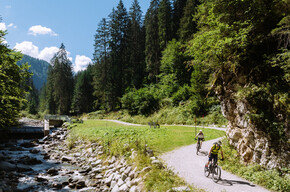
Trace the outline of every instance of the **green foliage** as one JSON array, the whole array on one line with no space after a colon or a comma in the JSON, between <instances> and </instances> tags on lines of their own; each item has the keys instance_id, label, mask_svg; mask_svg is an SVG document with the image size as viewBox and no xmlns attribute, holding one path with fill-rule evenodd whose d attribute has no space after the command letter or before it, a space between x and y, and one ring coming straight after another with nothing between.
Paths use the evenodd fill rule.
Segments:
<instances>
[{"instance_id":1,"label":"green foliage","mask_svg":"<svg viewBox=\"0 0 290 192\"><path fill-rule=\"evenodd\" d=\"M75 82L74 93L72 101L72 108L73 112L78 114L90 112L94 109L94 105L92 105L94 101L93 92L93 88L92 81L93 83L92 71L92 67L90 64L87 69L84 71L79 72L75 77Z\"/></svg>"},{"instance_id":2,"label":"green foliage","mask_svg":"<svg viewBox=\"0 0 290 192\"><path fill-rule=\"evenodd\" d=\"M255 164L247 165L242 164L239 160L237 151L232 148L229 144L227 140L223 140L223 150L225 158L225 161L220 162L220 164L224 170L229 171L257 184L265 187L270 190L282 192L286 192L290 190L290 182L289 169L280 170L280 171L273 169L274 170L269 170L265 169L260 166Z\"/></svg>"},{"instance_id":3,"label":"green foliage","mask_svg":"<svg viewBox=\"0 0 290 192\"><path fill-rule=\"evenodd\" d=\"M152 0L150 4L150 6L146 13L145 18L145 30L146 34L145 39L145 55L146 67L147 71L149 74L148 78L151 82L155 83L159 82L158 81L157 75L158 76L160 72L160 63L161 51L159 42L160 40L159 39L158 14L159 0Z\"/></svg>"},{"instance_id":4,"label":"green foliage","mask_svg":"<svg viewBox=\"0 0 290 192\"><path fill-rule=\"evenodd\" d=\"M6 33L0 29L0 112L1 110L0 117L0 128L5 128L5 127L13 125L17 123L16 121L19 116L19 113L22 103L26 102L25 97L25 90L28 89L28 85L26 84L26 80L32 75L28 71L29 67L27 63L20 66L17 65L17 61L21 60L22 54L13 50L9 49L5 43L4 45L4 37Z\"/></svg>"},{"instance_id":5,"label":"green foliage","mask_svg":"<svg viewBox=\"0 0 290 192\"><path fill-rule=\"evenodd\" d=\"M128 109L129 113L133 115L138 115L136 114L144 115L148 115L157 110L159 106L159 102L157 98L154 97L154 93L151 91L155 90L150 88L150 87L146 87L138 90L135 89L135 90L129 92L122 97L121 101L125 109Z\"/></svg>"},{"instance_id":6,"label":"green foliage","mask_svg":"<svg viewBox=\"0 0 290 192\"><path fill-rule=\"evenodd\" d=\"M73 94L73 88L74 86L71 62L70 61L67 56L67 53L63 44L62 44L59 50L51 60L52 66L49 67L48 72L48 76L46 88L46 103L49 113L54 114L69 114L70 112L71 105Z\"/></svg>"},{"instance_id":7,"label":"green foliage","mask_svg":"<svg viewBox=\"0 0 290 192\"><path fill-rule=\"evenodd\" d=\"M172 28L171 3L169 0L161 0L159 5L158 12L158 26L159 42L161 51L165 49L167 45L167 43L171 40L172 36Z\"/></svg>"},{"instance_id":8,"label":"green foliage","mask_svg":"<svg viewBox=\"0 0 290 192\"><path fill-rule=\"evenodd\" d=\"M182 86L184 87L179 88L179 90L172 95L172 101L175 106L178 106L181 101L186 101L190 98L192 94L190 90L190 87L187 85Z\"/></svg>"}]
</instances>

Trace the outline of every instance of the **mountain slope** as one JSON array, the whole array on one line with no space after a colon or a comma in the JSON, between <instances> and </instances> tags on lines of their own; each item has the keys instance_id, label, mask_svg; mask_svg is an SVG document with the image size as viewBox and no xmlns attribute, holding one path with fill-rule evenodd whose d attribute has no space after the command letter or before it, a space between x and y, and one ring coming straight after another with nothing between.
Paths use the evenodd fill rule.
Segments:
<instances>
[{"instance_id":1,"label":"mountain slope","mask_svg":"<svg viewBox=\"0 0 290 192\"><path fill-rule=\"evenodd\" d=\"M33 76L32 77L34 85L38 90L42 87L47 80L47 76L48 66L51 65L47 62L46 61L34 58L27 55L24 55L22 59L22 60L17 63L19 65L23 64L27 62L31 67L30 66L30 71L33 72Z\"/></svg>"}]
</instances>

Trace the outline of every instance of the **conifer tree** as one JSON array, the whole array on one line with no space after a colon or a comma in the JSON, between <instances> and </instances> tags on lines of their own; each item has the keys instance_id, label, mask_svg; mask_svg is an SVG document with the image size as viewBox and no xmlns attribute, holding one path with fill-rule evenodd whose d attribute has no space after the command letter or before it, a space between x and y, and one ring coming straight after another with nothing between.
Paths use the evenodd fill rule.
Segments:
<instances>
[{"instance_id":1,"label":"conifer tree","mask_svg":"<svg viewBox=\"0 0 290 192\"><path fill-rule=\"evenodd\" d=\"M194 33L196 33L197 29L197 26L196 21L193 20L194 15L195 15L197 10L197 6L200 4L200 0L188 0L184 9L184 13L183 16L180 21L180 27L178 31L178 35L180 40L183 41L183 42L192 38Z\"/></svg>"},{"instance_id":2,"label":"conifer tree","mask_svg":"<svg viewBox=\"0 0 290 192\"><path fill-rule=\"evenodd\" d=\"M158 28L159 30L158 23L158 14L159 0L152 0L145 16L145 28L146 32L145 51L145 58L147 71L149 74L148 79L149 77L149 81L156 83L158 82L158 80L157 76L160 72L160 60L161 54L159 37Z\"/></svg>"},{"instance_id":3,"label":"conifer tree","mask_svg":"<svg viewBox=\"0 0 290 192\"><path fill-rule=\"evenodd\" d=\"M61 46L59 50L51 60L52 68L50 69L48 74L47 93L49 108L49 112L55 114L53 113L62 114L69 114L73 93L73 86L74 86L72 70L71 61L68 59L66 49L65 51L65 47L62 43Z\"/></svg>"},{"instance_id":4,"label":"conifer tree","mask_svg":"<svg viewBox=\"0 0 290 192\"><path fill-rule=\"evenodd\" d=\"M134 0L130 9L129 15L130 15L129 36L130 50L130 65L128 70L126 71L131 74L130 75L132 80L131 79L131 84L136 88L140 88L142 85L143 80L145 73L145 68L146 68L144 60L145 38L142 27L143 23L142 22L142 13L138 0Z\"/></svg>"},{"instance_id":5,"label":"conifer tree","mask_svg":"<svg viewBox=\"0 0 290 192\"><path fill-rule=\"evenodd\" d=\"M84 71L79 72L75 77L75 82L74 95L72 101L72 108L73 112L77 114L86 113L92 111L94 105L93 104L94 100L93 95L92 76L92 67L90 64L87 69Z\"/></svg>"},{"instance_id":6,"label":"conifer tree","mask_svg":"<svg viewBox=\"0 0 290 192\"><path fill-rule=\"evenodd\" d=\"M172 35L174 39L175 37L177 40L177 32L180 27L180 21L183 16L184 12L184 8L186 4L187 0L174 0L173 3L173 8L172 13L173 11L172 15L173 23Z\"/></svg>"},{"instance_id":7,"label":"conifer tree","mask_svg":"<svg viewBox=\"0 0 290 192\"><path fill-rule=\"evenodd\" d=\"M120 0L116 10L113 10L110 16L111 19L110 24L110 33L111 37L110 46L111 52L110 56L112 68L111 69L111 74L112 72L111 79L110 96L111 109L116 109L114 108L120 107L120 103L119 98L121 98L126 88L130 83L129 79L125 72L128 68L128 64L129 60L128 53L128 24L129 20L127 12L122 1Z\"/></svg>"},{"instance_id":8,"label":"conifer tree","mask_svg":"<svg viewBox=\"0 0 290 192\"><path fill-rule=\"evenodd\" d=\"M93 58L94 64L93 68L92 66L93 79L94 93L93 93L96 98L95 104L98 106L98 103L102 103L105 107L108 103L109 99L108 97L111 85L110 81L111 79L111 64L109 56L110 54L110 47L109 45L110 41L110 37L109 24L105 18L104 17L98 25L98 27L96 31L94 49L94 55L93 53L94 59Z\"/></svg>"},{"instance_id":9,"label":"conifer tree","mask_svg":"<svg viewBox=\"0 0 290 192\"><path fill-rule=\"evenodd\" d=\"M162 51L166 48L168 41L170 41L172 38L172 15L171 4L169 0L161 0L158 10L158 28L160 47L161 51Z\"/></svg>"}]
</instances>

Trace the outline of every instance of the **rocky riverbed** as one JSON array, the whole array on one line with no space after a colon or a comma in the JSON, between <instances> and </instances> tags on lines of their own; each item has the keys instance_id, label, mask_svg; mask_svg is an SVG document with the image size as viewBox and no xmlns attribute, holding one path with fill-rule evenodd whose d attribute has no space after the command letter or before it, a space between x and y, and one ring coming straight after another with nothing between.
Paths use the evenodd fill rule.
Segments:
<instances>
[{"instance_id":1,"label":"rocky riverbed","mask_svg":"<svg viewBox=\"0 0 290 192\"><path fill-rule=\"evenodd\" d=\"M134 165L129 165L124 158L109 157L105 160L98 158L103 152L103 147L95 143L86 143L82 141L76 142L73 149L69 149L65 141L67 136L67 130L61 127L42 139L26 140L20 140L3 144L0 144L0 191L61 191L123 191L134 192L141 191L143 185L142 172L150 171L150 166L138 171Z\"/></svg>"}]
</instances>

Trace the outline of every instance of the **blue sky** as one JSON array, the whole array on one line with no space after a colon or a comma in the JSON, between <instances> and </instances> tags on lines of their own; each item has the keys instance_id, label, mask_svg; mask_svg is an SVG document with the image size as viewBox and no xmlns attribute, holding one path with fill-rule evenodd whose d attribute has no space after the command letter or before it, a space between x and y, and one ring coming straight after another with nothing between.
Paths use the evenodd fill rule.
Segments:
<instances>
[{"instance_id":1,"label":"blue sky","mask_svg":"<svg viewBox=\"0 0 290 192\"><path fill-rule=\"evenodd\" d=\"M2 17L2 21L0 21L0 30L6 29L8 33L6 40L10 48L14 48L24 53L37 58L49 61L53 55L58 49L63 42L69 55L69 57L72 61L75 72L86 68L87 64L91 61L93 53L94 36L98 24L102 18L107 18L115 6L116 8L120 0L0 0L0 16ZM150 4L150 0L139 0L140 5L144 15ZM122 0L128 12L132 4L132 0Z\"/></svg>"}]
</instances>

